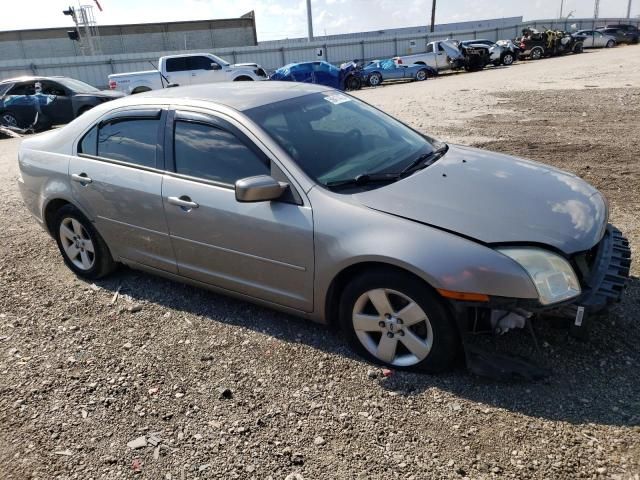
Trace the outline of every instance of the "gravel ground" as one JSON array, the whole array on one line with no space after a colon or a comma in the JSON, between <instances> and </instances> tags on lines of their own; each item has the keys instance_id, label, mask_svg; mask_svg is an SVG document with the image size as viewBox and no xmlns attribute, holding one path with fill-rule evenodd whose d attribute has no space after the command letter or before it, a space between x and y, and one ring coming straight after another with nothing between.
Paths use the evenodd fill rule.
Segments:
<instances>
[{"instance_id":1,"label":"gravel ground","mask_svg":"<svg viewBox=\"0 0 640 480\"><path fill-rule=\"evenodd\" d=\"M635 277L623 302L596 326L587 343L567 338L565 332L540 324L541 360L554 370L545 382L505 384L475 378L463 370L439 376L380 371L351 354L338 334L325 328L255 306L126 269L95 285L78 280L65 268L53 242L26 213L15 184L17 140L1 140L0 145L0 291L0 479L102 479L125 478L174 479L211 478L268 479L587 478L639 479L640 472L640 326L640 281ZM638 246L640 99L640 46L623 48L517 65L511 68L461 75L449 75L426 83L364 90L357 94L419 128L445 139L529 157L575 172L602 190L611 201L613 222ZM522 334L501 337L500 342L520 341Z\"/></svg>"}]
</instances>

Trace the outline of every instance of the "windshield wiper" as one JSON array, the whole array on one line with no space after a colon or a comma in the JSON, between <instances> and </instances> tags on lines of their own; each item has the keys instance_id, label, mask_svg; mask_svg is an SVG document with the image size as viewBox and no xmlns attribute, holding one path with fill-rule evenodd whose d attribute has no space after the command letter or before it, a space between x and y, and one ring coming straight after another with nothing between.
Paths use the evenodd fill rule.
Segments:
<instances>
[{"instance_id":1,"label":"windshield wiper","mask_svg":"<svg viewBox=\"0 0 640 480\"><path fill-rule=\"evenodd\" d=\"M345 186L363 186L372 183L391 183L411 174L418 170L425 168L433 163L448 151L448 145L444 144L443 146L431 152L419 156L400 172L376 173L366 173L360 174L353 178L328 182L324 185L329 188L333 188Z\"/></svg>"},{"instance_id":2,"label":"windshield wiper","mask_svg":"<svg viewBox=\"0 0 640 480\"><path fill-rule=\"evenodd\" d=\"M429 153L423 154L419 156L403 169L399 174L400 178L421 169L426 167L432 164L446 153L449 145L445 144L437 149Z\"/></svg>"}]
</instances>

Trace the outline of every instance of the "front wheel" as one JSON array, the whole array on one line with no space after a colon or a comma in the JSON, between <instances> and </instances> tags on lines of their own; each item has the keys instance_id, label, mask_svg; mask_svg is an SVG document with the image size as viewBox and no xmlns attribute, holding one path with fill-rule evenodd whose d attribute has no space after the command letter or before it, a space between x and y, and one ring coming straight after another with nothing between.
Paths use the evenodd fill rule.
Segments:
<instances>
[{"instance_id":1,"label":"front wheel","mask_svg":"<svg viewBox=\"0 0 640 480\"><path fill-rule=\"evenodd\" d=\"M71 205L66 205L57 212L53 224L53 232L65 263L73 272L82 277L93 280L103 277L115 269L115 263L112 258L107 245L88 219L76 208Z\"/></svg>"},{"instance_id":2,"label":"front wheel","mask_svg":"<svg viewBox=\"0 0 640 480\"><path fill-rule=\"evenodd\" d=\"M453 366L459 350L460 342L454 322L442 301L426 284L408 274L392 270L379 269L357 277L349 283L342 296L340 306L340 322L347 341L355 351L373 362L400 369L415 369L434 373L447 370Z\"/></svg>"},{"instance_id":3,"label":"front wheel","mask_svg":"<svg viewBox=\"0 0 640 480\"><path fill-rule=\"evenodd\" d=\"M514 55L511 53L507 53L503 56L502 63L503 65L508 66L512 65L514 61Z\"/></svg>"},{"instance_id":4,"label":"front wheel","mask_svg":"<svg viewBox=\"0 0 640 480\"><path fill-rule=\"evenodd\" d=\"M346 84L346 90L352 91L355 90L359 90L361 87L361 79L353 75L352 75L347 79Z\"/></svg>"},{"instance_id":5,"label":"front wheel","mask_svg":"<svg viewBox=\"0 0 640 480\"><path fill-rule=\"evenodd\" d=\"M611 48L615 47L615 43L616 44L614 40L609 40L606 45L606 48Z\"/></svg>"},{"instance_id":6,"label":"front wheel","mask_svg":"<svg viewBox=\"0 0 640 480\"><path fill-rule=\"evenodd\" d=\"M382 82L382 77L380 73L376 72L373 72L369 77L369 85L370 85L374 87L379 86Z\"/></svg>"},{"instance_id":7,"label":"front wheel","mask_svg":"<svg viewBox=\"0 0 640 480\"><path fill-rule=\"evenodd\" d=\"M575 54L579 54L583 53L584 49L584 47L582 43L579 43L575 45L573 50Z\"/></svg>"},{"instance_id":8,"label":"front wheel","mask_svg":"<svg viewBox=\"0 0 640 480\"><path fill-rule=\"evenodd\" d=\"M16 117L11 113L7 112L3 112L0 116L0 125L16 128L20 128L20 126Z\"/></svg>"}]
</instances>

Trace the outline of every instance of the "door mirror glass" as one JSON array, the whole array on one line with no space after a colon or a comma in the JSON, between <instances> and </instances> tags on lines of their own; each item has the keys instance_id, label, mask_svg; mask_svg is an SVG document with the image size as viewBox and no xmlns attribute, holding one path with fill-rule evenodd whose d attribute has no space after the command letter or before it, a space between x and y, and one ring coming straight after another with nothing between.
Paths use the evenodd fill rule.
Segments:
<instances>
[{"instance_id":1,"label":"door mirror glass","mask_svg":"<svg viewBox=\"0 0 640 480\"><path fill-rule=\"evenodd\" d=\"M221 68L221 67L218 63L212 62L210 66L211 66L211 70L220 70Z\"/></svg>"},{"instance_id":2,"label":"door mirror glass","mask_svg":"<svg viewBox=\"0 0 640 480\"><path fill-rule=\"evenodd\" d=\"M288 187L288 183L279 182L270 176L266 175L260 175L237 180L235 184L235 193L237 202L259 202L275 200L281 197L284 192Z\"/></svg>"}]
</instances>

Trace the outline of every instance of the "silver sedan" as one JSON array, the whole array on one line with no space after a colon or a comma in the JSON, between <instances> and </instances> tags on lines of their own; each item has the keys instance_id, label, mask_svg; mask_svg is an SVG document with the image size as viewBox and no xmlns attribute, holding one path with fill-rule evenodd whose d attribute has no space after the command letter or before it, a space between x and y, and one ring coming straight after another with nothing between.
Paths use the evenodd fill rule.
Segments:
<instances>
[{"instance_id":1,"label":"silver sedan","mask_svg":"<svg viewBox=\"0 0 640 480\"><path fill-rule=\"evenodd\" d=\"M576 176L530 161L466 147L445 144L412 129L375 108L346 94L321 86L275 82L217 84L160 90L100 105L63 128L24 140L19 153L20 187L27 208L56 241L66 265L79 276L93 280L111 273L118 263L255 302L319 322L339 324L351 347L370 360L398 368L416 368L433 372L449 368L474 332L521 328L539 313L557 311L584 326L591 310L598 310L620 297L629 269L629 248L621 234L608 224L607 202L599 192Z\"/></svg>"},{"instance_id":2,"label":"silver sedan","mask_svg":"<svg viewBox=\"0 0 640 480\"><path fill-rule=\"evenodd\" d=\"M584 48L612 48L616 46L616 38L612 36L608 35L596 30L582 30L575 33L575 35L584 37L584 41L583 44Z\"/></svg>"}]
</instances>

